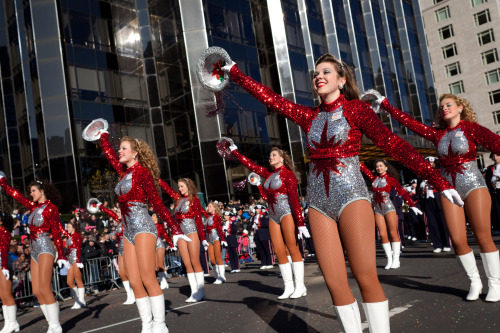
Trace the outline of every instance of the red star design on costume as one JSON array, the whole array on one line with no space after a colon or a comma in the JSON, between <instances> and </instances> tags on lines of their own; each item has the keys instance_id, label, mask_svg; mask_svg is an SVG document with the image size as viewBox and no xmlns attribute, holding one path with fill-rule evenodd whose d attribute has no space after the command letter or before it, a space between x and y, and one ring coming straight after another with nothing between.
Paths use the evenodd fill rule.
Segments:
<instances>
[{"instance_id":1,"label":"red star design on costume","mask_svg":"<svg viewBox=\"0 0 500 333\"><path fill-rule=\"evenodd\" d=\"M385 197L383 196L383 192L379 191L374 191L373 194L373 200L377 205L378 203L380 210L382 207L382 205L385 201Z\"/></svg>"},{"instance_id":2,"label":"red star design on costume","mask_svg":"<svg viewBox=\"0 0 500 333\"><path fill-rule=\"evenodd\" d=\"M30 243L31 243L38 239L38 233L40 233L42 228L32 225L29 226L30 236Z\"/></svg>"},{"instance_id":3,"label":"red star design on costume","mask_svg":"<svg viewBox=\"0 0 500 333\"><path fill-rule=\"evenodd\" d=\"M221 58L217 63L213 64L213 68L211 72L212 76L216 76L216 78L222 82L223 80L224 82L224 75L225 73L223 69L222 71L222 67L225 66L225 63Z\"/></svg>"},{"instance_id":4,"label":"red star design on costume","mask_svg":"<svg viewBox=\"0 0 500 333\"><path fill-rule=\"evenodd\" d=\"M340 167L345 167L346 165L341 162L335 157L330 157L328 158L315 160L314 165L312 172L316 172L316 178L323 172L323 177L326 195L329 196L330 171L341 175L337 168ZM310 154L313 155L318 152L317 151L329 148L335 148L340 146L341 139L335 142L335 136L332 136L329 140L327 137L328 121L326 121L322 132L320 142L311 141L316 148L310 147Z\"/></svg>"},{"instance_id":5,"label":"red star design on costume","mask_svg":"<svg viewBox=\"0 0 500 333\"><path fill-rule=\"evenodd\" d=\"M131 207L131 205L127 202L120 202L120 209L124 223L127 224L126 221L125 217L129 217L129 213L131 213L131 211L129 207Z\"/></svg>"},{"instance_id":6,"label":"red star design on costume","mask_svg":"<svg viewBox=\"0 0 500 333\"><path fill-rule=\"evenodd\" d=\"M465 170L465 168L462 164L458 163L454 164L448 165L444 165L445 172L450 175L451 175L452 179L453 186L455 187L456 185L456 177L457 173L463 174L462 170ZM445 160L450 159L456 159L459 157L459 153L457 152L454 153L452 149L451 142L450 140L448 151L448 154L443 156Z\"/></svg>"},{"instance_id":7,"label":"red star design on costume","mask_svg":"<svg viewBox=\"0 0 500 333\"><path fill-rule=\"evenodd\" d=\"M271 208L273 212L274 214L274 205L277 201L276 200L275 194L268 191L266 191L267 193L267 201L270 208Z\"/></svg>"}]
</instances>

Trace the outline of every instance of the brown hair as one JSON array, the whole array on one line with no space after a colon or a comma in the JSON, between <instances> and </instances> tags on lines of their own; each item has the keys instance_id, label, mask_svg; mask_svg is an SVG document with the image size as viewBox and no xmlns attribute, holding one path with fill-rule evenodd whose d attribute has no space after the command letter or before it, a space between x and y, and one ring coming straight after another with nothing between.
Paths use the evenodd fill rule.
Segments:
<instances>
[{"instance_id":1,"label":"brown hair","mask_svg":"<svg viewBox=\"0 0 500 333\"><path fill-rule=\"evenodd\" d=\"M452 94L442 94L439 98L439 105L445 99L453 99L458 106L462 106L463 109L460 115L460 120L465 120L471 122L477 122L477 118L468 100L459 96ZM435 123L439 129L443 129L447 128L447 123L443 120L441 116L440 109L436 112Z\"/></svg>"},{"instance_id":2,"label":"brown hair","mask_svg":"<svg viewBox=\"0 0 500 333\"><path fill-rule=\"evenodd\" d=\"M62 203L62 198L59 191L56 186L46 179L39 179L35 181L33 181L29 184L28 189L29 193L31 191L31 187L35 186L39 191L43 191L47 199L53 204L58 207L60 207Z\"/></svg>"},{"instance_id":3,"label":"brown hair","mask_svg":"<svg viewBox=\"0 0 500 333\"><path fill-rule=\"evenodd\" d=\"M160 170L158 164L157 158L148 144L144 141L140 139L136 139L128 136L124 136L120 141L120 143L127 141L131 145L131 150L137 152L137 161L143 166L150 171L152 175L156 185L157 189L159 189L159 183L158 179L160 175Z\"/></svg>"},{"instance_id":4,"label":"brown hair","mask_svg":"<svg viewBox=\"0 0 500 333\"><path fill-rule=\"evenodd\" d=\"M326 53L321 56L315 63L315 67L322 63L327 62L334 64L338 76L347 79L342 89L340 89L341 92L347 100L359 100L360 92L357 86L354 75L351 68L344 62L338 59L330 54Z\"/></svg>"},{"instance_id":5,"label":"brown hair","mask_svg":"<svg viewBox=\"0 0 500 333\"><path fill-rule=\"evenodd\" d=\"M373 163L373 167L375 168L377 163L380 162L382 162L387 168L387 174L396 179L399 179L399 177L395 168L384 159L378 159Z\"/></svg>"},{"instance_id":6,"label":"brown hair","mask_svg":"<svg viewBox=\"0 0 500 333\"><path fill-rule=\"evenodd\" d=\"M220 217L222 217L222 213L219 206L212 201L210 201L207 206L210 205L212 205L213 206L215 210L215 214L219 216Z\"/></svg>"},{"instance_id":7,"label":"brown hair","mask_svg":"<svg viewBox=\"0 0 500 333\"><path fill-rule=\"evenodd\" d=\"M276 151L283 159L283 163L287 169L293 172L297 178L296 170L295 169L291 156L285 151L277 147L272 147L271 150L271 152Z\"/></svg>"},{"instance_id":8,"label":"brown hair","mask_svg":"<svg viewBox=\"0 0 500 333\"><path fill-rule=\"evenodd\" d=\"M67 221L67 226L68 224L72 225L73 229L74 229L74 233L76 233L80 234L81 230L80 229L79 223L74 222L70 221L68 223Z\"/></svg>"},{"instance_id":9,"label":"brown hair","mask_svg":"<svg viewBox=\"0 0 500 333\"><path fill-rule=\"evenodd\" d=\"M191 179L187 178L180 178L177 182L177 183L182 182L187 185L188 191L188 197L190 202L192 202L193 197L198 198L198 191L195 184L194 183ZM180 200L179 198L178 202Z\"/></svg>"}]
</instances>

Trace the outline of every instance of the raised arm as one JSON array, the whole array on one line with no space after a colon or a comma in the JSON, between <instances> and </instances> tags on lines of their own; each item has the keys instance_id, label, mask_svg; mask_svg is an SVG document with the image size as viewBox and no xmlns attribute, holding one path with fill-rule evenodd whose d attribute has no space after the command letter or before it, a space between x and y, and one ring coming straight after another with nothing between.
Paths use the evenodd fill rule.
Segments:
<instances>
[{"instance_id":1,"label":"raised arm","mask_svg":"<svg viewBox=\"0 0 500 333\"><path fill-rule=\"evenodd\" d=\"M270 88L256 81L242 73L236 64L230 68L229 74L232 80L239 85L259 101L275 112L289 119L300 126L305 130L308 128L314 117L315 113L311 108L294 103L286 99L275 92Z\"/></svg>"},{"instance_id":2,"label":"raised arm","mask_svg":"<svg viewBox=\"0 0 500 333\"><path fill-rule=\"evenodd\" d=\"M271 172L265 168L259 165L254 162L249 158L241 154L238 149L234 149L233 151L232 149L232 155L242 164L250 170L256 173L262 177L266 178L270 176Z\"/></svg>"},{"instance_id":3,"label":"raised arm","mask_svg":"<svg viewBox=\"0 0 500 333\"><path fill-rule=\"evenodd\" d=\"M472 134L474 142L482 146L490 151L495 154L500 155L500 137L488 129L476 123L467 122L467 126L470 126L470 133Z\"/></svg>"},{"instance_id":4,"label":"raised arm","mask_svg":"<svg viewBox=\"0 0 500 333\"><path fill-rule=\"evenodd\" d=\"M51 233L54 243L56 246L58 254L58 260L66 260L66 257L64 253L64 245L62 240L60 228L61 224L59 220L59 212L56 206L50 203L44 210L42 214L45 221L50 224Z\"/></svg>"},{"instance_id":5,"label":"raised arm","mask_svg":"<svg viewBox=\"0 0 500 333\"><path fill-rule=\"evenodd\" d=\"M360 170L373 182L376 178L374 174L368 169L364 163L360 162Z\"/></svg>"},{"instance_id":6,"label":"raised arm","mask_svg":"<svg viewBox=\"0 0 500 333\"><path fill-rule=\"evenodd\" d=\"M202 209L201 204L199 199L195 197L193 197L191 205L191 209L192 209L195 216L195 221L199 237L201 241L202 241L206 240L205 229L205 228L202 221L202 212L201 214Z\"/></svg>"},{"instance_id":7,"label":"raised arm","mask_svg":"<svg viewBox=\"0 0 500 333\"><path fill-rule=\"evenodd\" d=\"M144 170L140 172L140 179L138 179L138 183L142 186L145 192L149 202L155 211L163 221L167 223L173 234L183 234L176 222L171 215L168 209L165 207L160 198L155 185L153 177L149 171Z\"/></svg>"},{"instance_id":8,"label":"raised arm","mask_svg":"<svg viewBox=\"0 0 500 333\"><path fill-rule=\"evenodd\" d=\"M107 208L102 204L100 204L98 208L105 213L110 217L114 219L118 224L119 219L117 214L114 211Z\"/></svg>"},{"instance_id":9,"label":"raised arm","mask_svg":"<svg viewBox=\"0 0 500 333\"><path fill-rule=\"evenodd\" d=\"M109 133L106 132L101 134L100 139L100 145L107 159L112 166L119 175L120 175L124 172L125 166L124 164L120 163L116 153L111 144L109 141L109 137L110 137Z\"/></svg>"},{"instance_id":10,"label":"raised arm","mask_svg":"<svg viewBox=\"0 0 500 333\"><path fill-rule=\"evenodd\" d=\"M350 101L348 106L350 115L349 117L362 132L380 148L387 154L393 157L404 164L408 168L417 174L428 180L437 190L442 191L453 188L439 172L438 170L433 168L412 146L389 130L367 104L359 101Z\"/></svg>"},{"instance_id":11,"label":"raised arm","mask_svg":"<svg viewBox=\"0 0 500 333\"><path fill-rule=\"evenodd\" d=\"M36 207L36 204L32 201L23 196L22 193L17 190L16 190L9 186L5 178L6 177L0 177L0 186L4 189L6 193L31 211L32 210Z\"/></svg>"},{"instance_id":12,"label":"raised arm","mask_svg":"<svg viewBox=\"0 0 500 333\"><path fill-rule=\"evenodd\" d=\"M290 170L286 169L286 171L283 176L281 175L283 172L280 173L280 175L287 188L288 198L291 210L297 225L297 227L301 227L305 226L300 204L298 197L297 190L297 181L295 175Z\"/></svg>"},{"instance_id":13,"label":"raised arm","mask_svg":"<svg viewBox=\"0 0 500 333\"><path fill-rule=\"evenodd\" d=\"M386 97L381 103L381 107L391 115L395 119L403 125L420 136L434 143L436 139L436 130L432 127L426 125L415 119L410 115L398 109L390 104Z\"/></svg>"},{"instance_id":14,"label":"raised arm","mask_svg":"<svg viewBox=\"0 0 500 333\"><path fill-rule=\"evenodd\" d=\"M412 207L416 207L416 206L410 195L408 193L400 184L397 180L390 176L388 176L387 179L389 183L401 196L408 204L408 205Z\"/></svg>"},{"instance_id":15,"label":"raised arm","mask_svg":"<svg viewBox=\"0 0 500 333\"><path fill-rule=\"evenodd\" d=\"M159 183L160 185L167 194L175 201L180 199L180 194L173 190L168 184L168 183L159 178Z\"/></svg>"}]
</instances>

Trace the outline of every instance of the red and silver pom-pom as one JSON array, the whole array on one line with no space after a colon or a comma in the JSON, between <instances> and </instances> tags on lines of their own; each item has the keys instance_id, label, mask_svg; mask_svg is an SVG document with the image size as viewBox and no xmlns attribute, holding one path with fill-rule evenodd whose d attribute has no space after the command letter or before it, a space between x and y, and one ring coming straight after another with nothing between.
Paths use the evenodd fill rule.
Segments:
<instances>
[{"instance_id":1,"label":"red and silver pom-pom","mask_svg":"<svg viewBox=\"0 0 500 333\"><path fill-rule=\"evenodd\" d=\"M371 107L377 114L380 110L380 102L383 98L383 97L378 91L373 89L369 89L362 93L360 99L370 104Z\"/></svg>"},{"instance_id":2,"label":"red and silver pom-pom","mask_svg":"<svg viewBox=\"0 0 500 333\"><path fill-rule=\"evenodd\" d=\"M233 188L236 192L240 192L245 188L247 180L245 179L241 181L237 181L233 182L232 186Z\"/></svg>"},{"instance_id":3,"label":"red and silver pom-pom","mask_svg":"<svg viewBox=\"0 0 500 333\"><path fill-rule=\"evenodd\" d=\"M229 138L226 137L222 137L217 143L216 145L217 153L222 157L227 160L231 160L234 161L236 160L233 156L229 147L234 144L233 140Z\"/></svg>"}]
</instances>

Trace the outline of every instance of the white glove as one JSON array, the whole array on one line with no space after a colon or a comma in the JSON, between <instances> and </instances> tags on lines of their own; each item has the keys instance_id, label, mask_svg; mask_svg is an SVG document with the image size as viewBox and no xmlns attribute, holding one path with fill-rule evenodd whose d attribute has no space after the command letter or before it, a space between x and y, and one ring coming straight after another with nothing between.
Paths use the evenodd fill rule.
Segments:
<instances>
[{"instance_id":1,"label":"white glove","mask_svg":"<svg viewBox=\"0 0 500 333\"><path fill-rule=\"evenodd\" d=\"M307 227L303 226L299 226L298 228L299 236L300 238L304 237L306 238L310 238L310 235L308 230Z\"/></svg>"},{"instance_id":2,"label":"white glove","mask_svg":"<svg viewBox=\"0 0 500 333\"><path fill-rule=\"evenodd\" d=\"M108 133L109 135L109 132L105 130L99 130L101 131L97 131L94 135L93 137L94 141L100 140L100 138L103 133Z\"/></svg>"},{"instance_id":3,"label":"white glove","mask_svg":"<svg viewBox=\"0 0 500 333\"><path fill-rule=\"evenodd\" d=\"M206 252L207 248L208 250L209 244L207 240L203 240L202 243L202 244L205 249Z\"/></svg>"},{"instance_id":4,"label":"white glove","mask_svg":"<svg viewBox=\"0 0 500 333\"><path fill-rule=\"evenodd\" d=\"M416 207L408 207L417 215L423 215L422 211Z\"/></svg>"},{"instance_id":5,"label":"white glove","mask_svg":"<svg viewBox=\"0 0 500 333\"><path fill-rule=\"evenodd\" d=\"M457 191L454 189L449 189L441 192L442 195L452 203L456 204L461 207L465 206L464 205L464 203Z\"/></svg>"},{"instance_id":6,"label":"white glove","mask_svg":"<svg viewBox=\"0 0 500 333\"><path fill-rule=\"evenodd\" d=\"M226 241L221 241L221 246L226 246L227 248L228 245Z\"/></svg>"},{"instance_id":7,"label":"white glove","mask_svg":"<svg viewBox=\"0 0 500 333\"><path fill-rule=\"evenodd\" d=\"M179 235L174 235L173 238L172 237L174 247L177 247L177 243L179 239L181 239L187 242L191 242L192 240L190 238L183 234Z\"/></svg>"},{"instance_id":8,"label":"white glove","mask_svg":"<svg viewBox=\"0 0 500 333\"><path fill-rule=\"evenodd\" d=\"M70 266L69 262L65 259L59 259L58 258L57 263L60 269L64 265L67 270L68 268L69 270Z\"/></svg>"},{"instance_id":9,"label":"white glove","mask_svg":"<svg viewBox=\"0 0 500 333\"><path fill-rule=\"evenodd\" d=\"M2 269L2 273L3 273L7 281L8 279L9 281L10 275L10 273L8 269Z\"/></svg>"},{"instance_id":10,"label":"white glove","mask_svg":"<svg viewBox=\"0 0 500 333\"><path fill-rule=\"evenodd\" d=\"M173 246L175 247L171 247L172 252L173 251L177 251L177 247Z\"/></svg>"},{"instance_id":11,"label":"white glove","mask_svg":"<svg viewBox=\"0 0 500 333\"><path fill-rule=\"evenodd\" d=\"M79 268L83 268L84 267L83 263L77 263L77 267Z\"/></svg>"},{"instance_id":12,"label":"white glove","mask_svg":"<svg viewBox=\"0 0 500 333\"><path fill-rule=\"evenodd\" d=\"M5 178L5 173L2 171L0 171L0 179Z\"/></svg>"},{"instance_id":13,"label":"white glove","mask_svg":"<svg viewBox=\"0 0 500 333\"><path fill-rule=\"evenodd\" d=\"M222 67L222 71L223 70L229 73L230 69L236 64L233 60L232 62Z\"/></svg>"},{"instance_id":14,"label":"white glove","mask_svg":"<svg viewBox=\"0 0 500 333\"><path fill-rule=\"evenodd\" d=\"M234 143L234 141L229 147L229 148L231 152L238 149L238 148Z\"/></svg>"}]
</instances>

